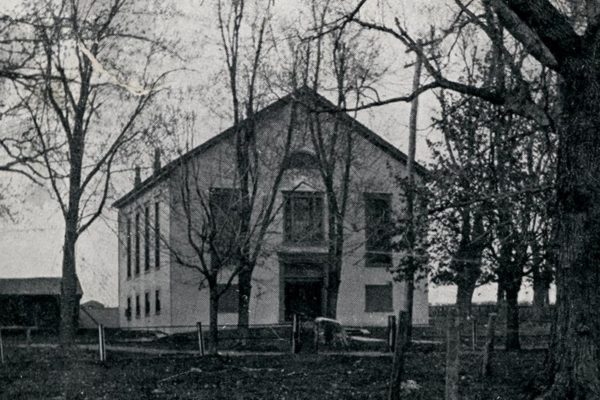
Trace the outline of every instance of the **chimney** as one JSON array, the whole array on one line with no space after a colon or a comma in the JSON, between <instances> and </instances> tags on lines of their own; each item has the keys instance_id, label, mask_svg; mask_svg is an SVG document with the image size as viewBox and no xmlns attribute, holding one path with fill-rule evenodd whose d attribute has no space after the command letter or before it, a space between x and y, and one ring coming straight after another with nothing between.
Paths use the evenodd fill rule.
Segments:
<instances>
[{"instance_id":1,"label":"chimney","mask_svg":"<svg viewBox=\"0 0 600 400\"><path fill-rule=\"evenodd\" d=\"M156 176L161 167L161 158L160 149L155 147L154 153L153 172Z\"/></svg>"},{"instance_id":2,"label":"chimney","mask_svg":"<svg viewBox=\"0 0 600 400\"><path fill-rule=\"evenodd\" d=\"M140 186L141 184L141 178L140 167L136 165L135 169L134 188L136 188Z\"/></svg>"}]
</instances>

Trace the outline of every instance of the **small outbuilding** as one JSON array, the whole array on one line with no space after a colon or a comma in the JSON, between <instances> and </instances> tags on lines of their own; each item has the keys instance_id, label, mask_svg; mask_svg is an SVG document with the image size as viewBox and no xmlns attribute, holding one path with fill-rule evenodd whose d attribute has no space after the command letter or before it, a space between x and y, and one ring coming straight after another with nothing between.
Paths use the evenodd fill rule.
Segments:
<instances>
[{"instance_id":1,"label":"small outbuilding","mask_svg":"<svg viewBox=\"0 0 600 400\"><path fill-rule=\"evenodd\" d=\"M107 328L119 328L119 313L117 307L105 307L102 303L92 300L80 305L79 322L79 328L84 329L95 329L98 325L102 325Z\"/></svg>"},{"instance_id":2,"label":"small outbuilding","mask_svg":"<svg viewBox=\"0 0 600 400\"><path fill-rule=\"evenodd\" d=\"M35 327L41 329L58 330L60 319L61 278L55 277L41 277L39 278L18 278L0 279L0 327ZM77 309L83 293L81 286L77 281Z\"/></svg>"}]
</instances>

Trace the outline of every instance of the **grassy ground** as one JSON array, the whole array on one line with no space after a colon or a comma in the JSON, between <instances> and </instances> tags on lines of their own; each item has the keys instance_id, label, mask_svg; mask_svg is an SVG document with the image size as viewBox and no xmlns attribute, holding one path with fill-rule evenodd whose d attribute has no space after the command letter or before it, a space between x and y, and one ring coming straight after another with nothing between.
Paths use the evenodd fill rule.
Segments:
<instances>
[{"instance_id":1,"label":"grassy ground","mask_svg":"<svg viewBox=\"0 0 600 400\"><path fill-rule=\"evenodd\" d=\"M0 366L0 399L9 399L213 399L384 399L391 362L390 356L372 357L327 356L312 354L273 356L216 357L155 357L109 353L109 360L104 364L97 362L95 353L80 351L70 358L77 360L70 362L57 350L43 349L7 348L8 363ZM481 357L475 354L464 354L461 387L464 399L492 399L503 400L528 398L533 374L541 370L544 356L539 350L517 353L497 353L494 360L495 376L485 381L476 376ZM415 380L421 388L406 394L406 399L443 399L444 352L431 350L410 351L406 365L407 379Z\"/></svg>"}]
</instances>

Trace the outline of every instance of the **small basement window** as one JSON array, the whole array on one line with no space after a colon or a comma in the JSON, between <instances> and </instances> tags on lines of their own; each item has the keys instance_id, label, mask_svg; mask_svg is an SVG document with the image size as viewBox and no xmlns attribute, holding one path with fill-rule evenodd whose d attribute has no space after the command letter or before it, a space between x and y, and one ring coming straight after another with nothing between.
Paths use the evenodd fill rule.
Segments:
<instances>
[{"instance_id":1,"label":"small basement window","mask_svg":"<svg viewBox=\"0 0 600 400\"><path fill-rule=\"evenodd\" d=\"M131 297L127 297L127 307L125 310L125 315L127 320L130 321L131 319L132 310Z\"/></svg>"},{"instance_id":2,"label":"small basement window","mask_svg":"<svg viewBox=\"0 0 600 400\"><path fill-rule=\"evenodd\" d=\"M149 292L145 292L144 298L145 302L145 315L148 316L149 316L151 311L150 298L150 294Z\"/></svg>"},{"instance_id":3,"label":"small basement window","mask_svg":"<svg viewBox=\"0 0 600 400\"><path fill-rule=\"evenodd\" d=\"M135 315L139 320L141 312L140 311L140 297L141 296L137 295L135 297Z\"/></svg>"},{"instance_id":4,"label":"small basement window","mask_svg":"<svg viewBox=\"0 0 600 400\"><path fill-rule=\"evenodd\" d=\"M160 314L161 310L161 309L160 290L156 290L155 293L155 314Z\"/></svg>"}]
</instances>

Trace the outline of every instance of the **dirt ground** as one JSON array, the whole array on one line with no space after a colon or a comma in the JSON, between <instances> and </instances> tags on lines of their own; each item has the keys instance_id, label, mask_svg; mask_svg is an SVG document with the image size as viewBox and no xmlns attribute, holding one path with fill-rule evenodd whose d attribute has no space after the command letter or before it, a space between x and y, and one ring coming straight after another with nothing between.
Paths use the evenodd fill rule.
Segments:
<instances>
[{"instance_id":1,"label":"dirt ground","mask_svg":"<svg viewBox=\"0 0 600 400\"><path fill-rule=\"evenodd\" d=\"M96 360L96 353L80 350L70 358L76 360L69 362L57 349L7 348L6 352L7 362L0 366L0 399L266 399L384 399L391 365L391 356L365 357L306 354L301 355L216 357L170 356L163 357L109 353L107 362L103 364ZM477 376L481 356L477 354L464 354L462 358L461 389L464 399L499 400L526 399L532 395L534 374L542 370L544 353L540 351L528 351L517 353L498 352L494 359L494 376L485 381ZM416 381L420 388L404 392L407 399L443 399L444 379L444 353L440 351L415 349L409 353L406 365L407 378Z\"/></svg>"}]
</instances>

